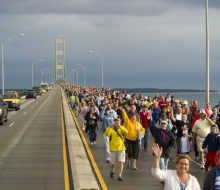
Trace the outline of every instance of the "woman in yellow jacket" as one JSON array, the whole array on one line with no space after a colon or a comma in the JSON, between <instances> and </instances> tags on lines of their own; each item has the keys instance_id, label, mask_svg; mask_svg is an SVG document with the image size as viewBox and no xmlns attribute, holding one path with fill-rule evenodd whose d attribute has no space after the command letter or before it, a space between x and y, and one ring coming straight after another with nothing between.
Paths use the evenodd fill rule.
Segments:
<instances>
[{"instance_id":1,"label":"woman in yellow jacket","mask_svg":"<svg viewBox=\"0 0 220 190\"><path fill-rule=\"evenodd\" d=\"M115 166L118 161L119 167L119 174L118 179L119 181L123 181L122 174L123 168L123 164L125 161L125 152L126 148L124 144L124 138L127 134L128 132L126 128L120 125L120 121L117 117L115 120L114 118L114 123L106 129L105 134L106 136L110 137L111 141L110 139L109 145L111 154L110 153L111 169L110 176L112 179L114 175L115 167Z\"/></svg>"},{"instance_id":2,"label":"woman in yellow jacket","mask_svg":"<svg viewBox=\"0 0 220 190\"><path fill-rule=\"evenodd\" d=\"M135 113L130 116L130 120L128 117L123 107L120 107L120 108L122 111L122 117L124 120L124 126L128 131L128 135L127 133L126 138L128 145L128 167L130 167L130 161L132 157L133 159L133 169L136 170L137 170L136 163L137 158L138 160L139 152L139 144L138 140L139 136L140 135L144 136L145 132L145 130L142 126L137 120L136 115Z\"/></svg>"}]
</instances>

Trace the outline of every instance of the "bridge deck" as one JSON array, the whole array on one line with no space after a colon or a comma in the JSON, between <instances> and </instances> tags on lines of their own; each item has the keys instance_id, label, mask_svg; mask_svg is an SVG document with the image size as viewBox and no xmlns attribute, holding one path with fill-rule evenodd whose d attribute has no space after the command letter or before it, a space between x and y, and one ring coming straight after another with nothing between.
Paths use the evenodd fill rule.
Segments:
<instances>
[{"instance_id":1,"label":"bridge deck","mask_svg":"<svg viewBox=\"0 0 220 190\"><path fill-rule=\"evenodd\" d=\"M148 149L140 152L139 158L137 162L137 170L133 170L127 166L125 162L123 173L123 177L124 181L122 182L118 181L117 178L118 169L116 165L115 175L113 179L109 177L110 171L110 164L105 162L105 150L104 145L103 134L101 129L101 125L99 123L99 129L98 131L96 144L90 147L96 162L104 180L109 190L113 190L117 189L124 190L136 190L134 189L143 190L147 189L162 190L164 185L161 185L159 181L151 175L151 169L154 157L152 156L152 152L151 147L153 143L153 138L150 133L149 140L149 145ZM190 174L194 175L198 179L201 189L205 175L205 171L200 169L198 163L192 161L190 168ZM176 156L175 153L176 150L173 150L171 158L169 162L169 169L174 169L174 160ZM87 140L88 145L89 143L89 135L84 133ZM194 152L190 153L191 158L194 158ZM81 125L79 118L77 118L80 125Z\"/></svg>"}]
</instances>

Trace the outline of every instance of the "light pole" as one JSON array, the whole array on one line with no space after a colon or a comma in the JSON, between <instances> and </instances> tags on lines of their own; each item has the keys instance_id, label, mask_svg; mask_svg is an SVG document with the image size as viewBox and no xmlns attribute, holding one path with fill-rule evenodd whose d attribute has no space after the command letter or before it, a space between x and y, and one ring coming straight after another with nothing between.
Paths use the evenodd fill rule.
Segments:
<instances>
[{"instance_id":1,"label":"light pole","mask_svg":"<svg viewBox=\"0 0 220 190\"><path fill-rule=\"evenodd\" d=\"M50 79L51 75L53 75L51 72L48 76L48 85L50 85Z\"/></svg>"},{"instance_id":2,"label":"light pole","mask_svg":"<svg viewBox=\"0 0 220 190\"><path fill-rule=\"evenodd\" d=\"M52 81L52 77L54 77L53 73L52 75L50 75L49 82L51 85Z\"/></svg>"},{"instance_id":3,"label":"light pole","mask_svg":"<svg viewBox=\"0 0 220 190\"><path fill-rule=\"evenodd\" d=\"M25 35L23 34L18 34L20 35L15 35L10 38L4 42L2 42L2 94L4 94L4 48L14 37L18 36L22 37Z\"/></svg>"},{"instance_id":4,"label":"light pole","mask_svg":"<svg viewBox=\"0 0 220 190\"><path fill-rule=\"evenodd\" d=\"M53 72L51 71L47 73L46 74L46 84L47 82L47 75Z\"/></svg>"},{"instance_id":5,"label":"light pole","mask_svg":"<svg viewBox=\"0 0 220 190\"><path fill-rule=\"evenodd\" d=\"M39 60L33 63L32 64L32 88L34 85L34 81L33 72L33 68L36 63L40 61L44 61L43 60Z\"/></svg>"},{"instance_id":6,"label":"light pole","mask_svg":"<svg viewBox=\"0 0 220 190\"><path fill-rule=\"evenodd\" d=\"M101 58L102 62L102 89L104 86L104 65L103 67L104 57L102 55L97 52L93 51L89 51L89 53L95 53L96 54Z\"/></svg>"},{"instance_id":7,"label":"light pole","mask_svg":"<svg viewBox=\"0 0 220 190\"><path fill-rule=\"evenodd\" d=\"M73 83L73 76L69 74L68 75L70 78L70 82L71 80L72 78L72 85Z\"/></svg>"},{"instance_id":8,"label":"light pole","mask_svg":"<svg viewBox=\"0 0 220 190\"><path fill-rule=\"evenodd\" d=\"M77 76L77 86L78 84L78 72L75 70L71 70L75 72L76 72Z\"/></svg>"},{"instance_id":9,"label":"light pole","mask_svg":"<svg viewBox=\"0 0 220 190\"><path fill-rule=\"evenodd\" d=\"M71 80L72 80L72 76L70 75L68 75L68 76L70 80L70 81L70 85L72 81Z\"/></svg>"},{"instance_id":10,"label":"light pole","mask_svg":"<svg viewBox=\"0 0 220 190\"><path fill-rule=\"evenodd\" d=\"M43 73L44 75L43 71L47 69L48 69L50 68L46 68L42 70L41 75L41 83L43 83Z\"/></svg>"},{"instance_id":11,"label":"light pole","mask_svg":"<svg viewBox=\"0 0 220 190\"><path fill-rule=\"evenodd\" d=\"M74 74L69 72L69 75L70 73L73 77L73 81L72 79L74 85Z\"/></svg>"},{"instance_id":12,"label":"light pole","mask_svg":"<svg viewBox=\"0 0 220 190\"><path fill-rule=\"evenodd\" d=\"M209 103L209 27L208 12L208 0L202 0L205 2L206 6L206 103Z\"/></svg>"},{"instance_id":13,"label":"light pole","mask_svg":"<svg viewBox=\"0 0 220 190\"><path fill-rule=\"evenodd\" d=\"M84 70L84 86L86 86L86 78L85 71L85 67L80 64L75 64L78 66L82 67Z\"/></svg>"}]
</instances>

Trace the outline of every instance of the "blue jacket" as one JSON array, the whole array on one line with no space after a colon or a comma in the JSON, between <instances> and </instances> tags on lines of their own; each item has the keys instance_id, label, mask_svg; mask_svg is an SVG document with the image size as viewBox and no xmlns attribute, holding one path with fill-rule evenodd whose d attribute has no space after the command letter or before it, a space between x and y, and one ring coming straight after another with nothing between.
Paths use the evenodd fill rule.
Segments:
<instances>
[{"instance_id":1,"label":"blue jacket","mask_svg":"<svg viewBox=\"0 0 220 190\"><path fill-rule=\"evenodd\" d=\"M206 137L203 143L202 147L203 149L207 147L208 145L208 151L210 152L214 152L218 151L219 141L219 136L217 139L216 137L218 134L217 133L213 134L214 133L209 133Z\"/></svg>"},{"instance_id":2,"label":"blue jacket","mask_svg":"<svg viewBox=\"0 0 220 190\"><path fill-rule=\"evenodd\" d=\"M113 113L114 112L109 112L111 113L107 115L105 112L105 110L102 110L100 113L100 117L102 120L102 126L103 134L105 132L107 127L111 125L110 124L114 122L115 117Z\"/></svg>"},{"instance_id":3,"label":"blue jacket","mask_svg":"<svg viewBox=\"0 0 220 190\"><path fill-rule=\"evenodd\" d=\"M153 121L155 121L157 124L157 120L158 121L160 117L161 111L159 108L154 108L153 111L152 115Z\"/></svg>"}]
</instances>

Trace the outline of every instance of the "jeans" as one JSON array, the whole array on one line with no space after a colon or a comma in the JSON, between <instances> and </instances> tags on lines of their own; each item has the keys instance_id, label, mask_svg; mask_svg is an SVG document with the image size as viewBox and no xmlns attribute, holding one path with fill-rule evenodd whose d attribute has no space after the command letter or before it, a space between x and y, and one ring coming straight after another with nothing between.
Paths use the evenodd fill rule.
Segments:
<instances>
[{"instance_id":1,"label":"jeans","mask_svg":"<svg viewBox=\"0 0 220 190\"><path fill-rule=\"evenodd\" d=\"M109 137L108 137L103 133L104 142L106 151L106 160L110 160L110 156L109 145Z\"/></svg>"},{"instance_id":2,"label":"jeans","mask_svg":"<svg viewBox=\"0 0 220 190\"><path fill-rule=\"evenodd\" d=\"M169 162L169 158L160 158L160 170L167 170L168 162Z\"/></svg>"},{"instance_id":3,"label":"jeans","mask_svg":"<svg viewBox=\"0 0 220 190\"><path fill-rule=\"evenodd\" d=\"M89 134L90 142L92 142L96 141L97 135L97 128L95 127L89 127Z\"/></svg>"},{"instance_id":4,"label":"jeans","mask_svg":"<svg viewBox=\"0 0 220 190\"><path fill-rule=\"evenodd\" d=\"M70 102L71 109L72 108L74 108L75 107L74 102Z\"/></svg>"},{"instance_id":5,"label":"jeans","mask_svg":"<svg viewBox=\"0 0 220 190\"><path fill-rule=\"evenodd\" d=\"M144 148L147 148L148 144L148 138L149 132L149 128L145 128L144 142Z\"/></svg>"}]
</instances>

